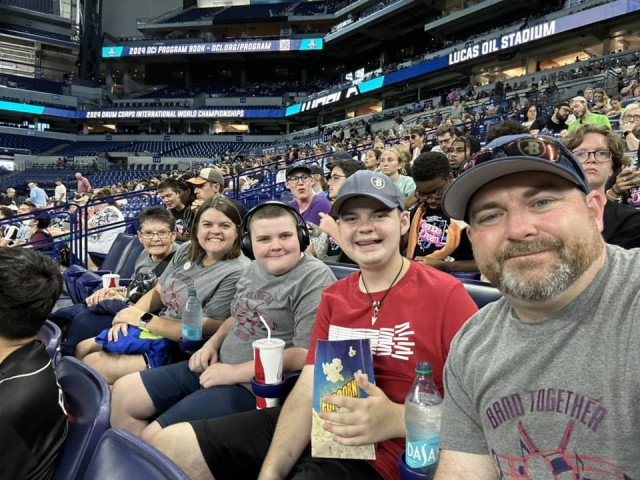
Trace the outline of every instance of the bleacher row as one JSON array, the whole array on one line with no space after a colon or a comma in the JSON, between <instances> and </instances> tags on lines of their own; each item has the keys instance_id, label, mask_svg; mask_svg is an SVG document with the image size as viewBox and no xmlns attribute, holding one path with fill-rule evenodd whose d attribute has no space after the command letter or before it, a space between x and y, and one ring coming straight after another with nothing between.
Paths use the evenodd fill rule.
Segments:
<instances>
[{"instance_id":1,"label":"bleacher row","mask_svg":"<svg viewBox=\"0 0 640 480\"><path fill-rule=\"evenodd\" d=\"M0 0L0 5L4 5L18 7L25 9L31 10L42 13L49 14L59 14L58 2L53 0Z\"/></svg>"},{"instance_id":2,"label":"bleacher row","mask_svg":"<svg viewBox=\"0 0 640 480\"><path fill-rule=\"evenodd\" d=\"M53 149L57 149L51 154L57 156L92 156L107 152L120 152L157 154L168 157L206 157L223 154L228 151L238 153L265 148L272 144L265 142L239 142L169 141L99 141L91 142L83 141L73 142L36 136L0 133L0 148L15 148L28 150L33 154L43 154Z\"/></svg>"}]
</instances>

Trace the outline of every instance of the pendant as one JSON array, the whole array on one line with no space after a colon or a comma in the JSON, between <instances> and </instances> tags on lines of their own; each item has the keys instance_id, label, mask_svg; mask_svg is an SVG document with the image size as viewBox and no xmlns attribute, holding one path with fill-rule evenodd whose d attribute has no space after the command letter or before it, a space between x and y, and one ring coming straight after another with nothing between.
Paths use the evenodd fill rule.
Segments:
<instances>
[{"instance_id":1,"label":"pendant","mask_svg":"<svg viewBox=\"0 0 640 480\"><path fill-rule=\"evenodd\" d=\"M374 301L372 305L373 307L373 314L371 320L372 325L375 325L378 315L380 304L380 302L376 301Z\"/></svg>"}]
</instances>

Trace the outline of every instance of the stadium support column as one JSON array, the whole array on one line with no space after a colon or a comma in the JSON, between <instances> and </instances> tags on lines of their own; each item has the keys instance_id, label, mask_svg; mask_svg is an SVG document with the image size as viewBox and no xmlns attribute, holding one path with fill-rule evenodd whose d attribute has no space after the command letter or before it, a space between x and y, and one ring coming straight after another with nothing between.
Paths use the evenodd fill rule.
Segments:
<instances>
[{"instance_id":1,"label":"stadium support column","mask_svg":"<svg viewBox=\"0 0 640 480\"><path fill-rule=\"evenodd\" d=\"M242 89L246 89L247 75L246 69L241 69L240 72L240 86Z\"/></svg>"},{"instance_id":2,"label":"stadium support column","mask_svg":"<svg viewBox=\"0 0 640 480\"><path fill-rule=\"evenodd\" d=\"M105 68L106 66L105 78L107 90L108 92L113 93L113 65L111 61L107 61Z\"/></svg>"},{"instance_id":3,"label":"stadium support column","mask_svg":"<svg viewBox=\"0 0 640 480\"><path fill-rule=\"evenodd\" d=\"M301 86L306 86L308 81L308 72L306 68L304 66L301 70L301 74L300 83Z\"/></svg>"},{"instance_id":4,"label":"stadium support column","mask_svg":"<svg viewBox=\"0 0 640 480\"><path fill-rule=\"evenodd\" d=\"M78 8L82 8L83 15L82 16L83 22L81 26L81 34L79 75L82 79L94 82L97 82L99 78L100 52L101 54L102 39L101 24L102 0L84 0L79 3Z\"/></svg>"}]
</instances>

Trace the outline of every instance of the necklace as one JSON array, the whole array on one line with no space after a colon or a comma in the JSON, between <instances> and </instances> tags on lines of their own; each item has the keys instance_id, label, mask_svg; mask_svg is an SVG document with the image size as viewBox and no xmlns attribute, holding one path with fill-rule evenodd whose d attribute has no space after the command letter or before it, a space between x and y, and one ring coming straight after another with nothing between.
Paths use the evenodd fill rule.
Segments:
<instances>
[{"instance_id":1,"label":"necklace","mask_svg":"<svg viewBox=\"0 0 640 480\"><path fill-rule=\"evenodd\" d=\"M374 326L377 320L379 311L383 302L398 279L403 269L404 265L404 257L402 257L402 261L400 269L388 288L380 301L374 301L371 295L361 274L360 278L367 294L372 303L373 310L373 314L370 321Z\"/></svg>"}]
</instances>

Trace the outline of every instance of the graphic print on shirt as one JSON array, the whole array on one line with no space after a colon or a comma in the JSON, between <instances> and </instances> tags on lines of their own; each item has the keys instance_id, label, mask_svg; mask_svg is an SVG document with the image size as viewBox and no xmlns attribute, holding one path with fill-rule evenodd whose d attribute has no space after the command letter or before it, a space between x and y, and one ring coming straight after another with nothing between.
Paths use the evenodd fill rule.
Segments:
<instances>
[{"instance_id":1,"label":"graphic print on shirt","mask_svg":"<svg viewBox=\"0 0 640 480\"><path fill-rule=\"evenodd\" d=\"M441 248L445 245L447 238L448 230L450 222L446 219L438 215L428 215L421 218L419 229L417 243L417 247L423 251L436 250Z\"/></svg>"},{"instance_id":2,"label":"graphic print on shirt","mask_svg":"<svg viewBox=\"0 0 640 480\"><path fill-rule=\"evenodd\" d=\"M403 360L409 360L413 354L415 345L414 337L415 333L411 328L409 321L395 326L393 328L383 327L379 329L369 328L354 328L342 327L334 325L329 326L328 340L370 339L371 344L371 351L374 356L389 356Z\"/></svg>"},{"instance_id":3,"label":"graphic print on shirt","mask_svg":"<svg viewBox=\"0 0 640 480\"><path fill-rule=\"evenodd\" d=\"M512 435L500 429L512 429L513 449L507 454L491 449L491 455L501 479L552 480L603 480L608 479L633 480L632 473L606 459L594 456L593 452L582 452L578 447L574 447L576 438L595 434L606 419L608 411L600 402L584 394L568 389L543 388L508 394L485 407L485 429L490 437L492 432L500 431L499 436ZM559 426L548 430L543 438L538 438L530 432L530 427L543 416L554 415L553 424Z\"/></svg>"},{"instance_id":4,"label":"graphic print on shirt","mask_svg":"<svg viewBox=\"0 0 640 480\"><path fill-rule=\"evenodd\" d=\"M108 207L101 210L94 215L89 221L91 228L95 228L102 227L119 222L119 217L116 209ZM106 231L102 231L98 233L91 233L90 237L92 240L97 242Z\"/></svg>"},{"instance_id":5,"label":"graphic print on shirt","mask_svg":"<svg viewBox=\"0 0 640 480\"><path fill-rule=\"evenodd\" d=\"M260 319L261 314L272 332L278 331L278 326L277 321L264 311L275 299L269 292L262 290L243 292L234 302L233 309L237 326L234 330L235 335L246 342L251 342L257 338L261 338L266 337L267 333L266 329Z\"/></svg>"},{"instance_id":6,"label":"graphic print on shirt","mask_svg":"<svg viewBox=\"0 0 640 480\"><path fill-rule=\"evenodd\" d=\"M168 316L174 318L181 318L181 312L188 295L188 290L195 289L195 283L191 277L179 272L171 276L169 281L165 282L164 288L162 290L162 301L165 307L161 313L161 316L166 314Z\"/></svg>"}]
</instances>

